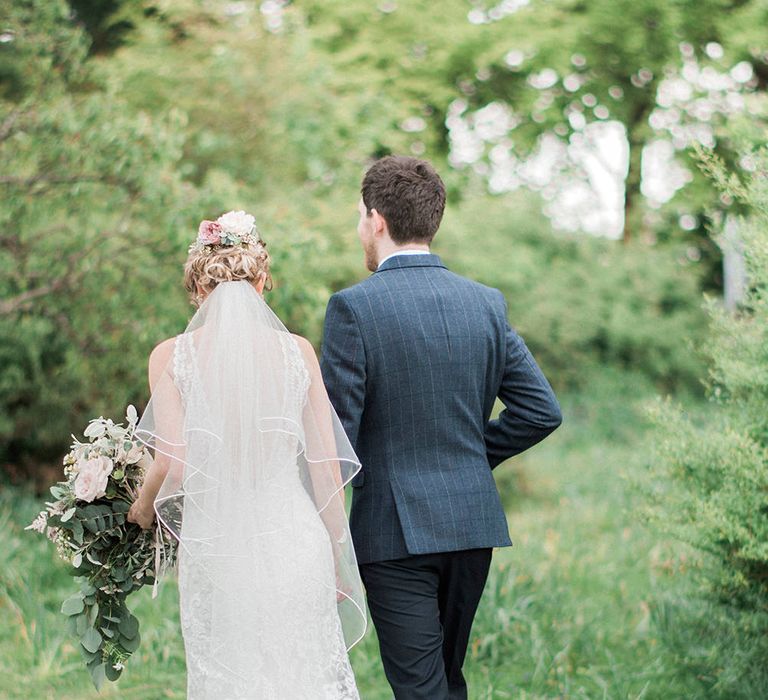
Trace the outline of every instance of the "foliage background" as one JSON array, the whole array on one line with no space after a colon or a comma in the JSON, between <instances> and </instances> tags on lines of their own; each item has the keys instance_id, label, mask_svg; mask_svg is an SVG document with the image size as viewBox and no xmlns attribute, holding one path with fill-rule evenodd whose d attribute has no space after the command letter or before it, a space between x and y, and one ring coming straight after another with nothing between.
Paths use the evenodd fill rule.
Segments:
<instances>
[{"instance_id":1,"label":"foliage background","mask_svg":"<svg viewBox=\"0 0 768 700\"><path fill-rule=\"evenodd\" d=\"M209 0L0 0L0 489L3 563L0 567L0 692L9 697L87 697L87 680L56 613L67 584L43 543L36 548L21 529L34 514L36 493L56 479L72 432L94 415L120 416L127 403L146 402L145 360L154 344L182 330L191 311L181 287L181 267L198 221L238 207L254 212L273 256L276 286L268 301L290 328L319 343L327 297L365 275L354 232L359 179L372 160L390 152L424 155L434 161L449 187L449 206L434 249L453 270L503 290L511 317L562 398L567 422L551 440L496 472L517 548L499 553L475 629L468 666L474 697L757 697L766 686L765 614L766 517L764 400L765 162L753 154L765 137L768 4L763 0L709 0L705 2L509 0L497 4L452 0L441 3L356 0L233 2ZM588 166L573 156L609 121L622 133L627 153L621 173L621 230L584 231L578 216L563 226L558 193L591 178ZM177 631L174 591L170 585L159 605L142 600L138 614L153 633L114 693L116 697L183 697L183 653ZM722 256L718 238L727 220L740 217L753 288L736 313L722 311ZM674 163L688 172L683 185L662 202L648 194L649 147L661 140L672 144ZM364 698L388 698L372 635L353 655ZM524 178L525 163L547 148L562 155L543 182ZM645 405L670 393L687 414L666 406L649 422ZM497 187L500 164L511 167L524 187ZM683 76L689 97L671 102L664 88ZM696 143L709 148L708 167L697 168Z\"/></svg>"}]
</instances>

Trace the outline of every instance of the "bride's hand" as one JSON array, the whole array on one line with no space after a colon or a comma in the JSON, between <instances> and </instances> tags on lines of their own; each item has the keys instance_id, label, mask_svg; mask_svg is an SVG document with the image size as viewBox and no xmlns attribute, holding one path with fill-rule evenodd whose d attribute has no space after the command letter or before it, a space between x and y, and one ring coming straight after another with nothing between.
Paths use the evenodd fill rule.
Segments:
<instances>
[{"instance_id":1,"label":"bride's hand","mask_svg":"<svg viewBox=\"0 0 768 700\"><path fill-rule=\"evenodd\" d=\"M130 507L127 517L128 522L131 522L137 524L144 529L151 529L155 515L153 506L151 503L148 508L139 497Z\"/></svg>"}]
</instances>

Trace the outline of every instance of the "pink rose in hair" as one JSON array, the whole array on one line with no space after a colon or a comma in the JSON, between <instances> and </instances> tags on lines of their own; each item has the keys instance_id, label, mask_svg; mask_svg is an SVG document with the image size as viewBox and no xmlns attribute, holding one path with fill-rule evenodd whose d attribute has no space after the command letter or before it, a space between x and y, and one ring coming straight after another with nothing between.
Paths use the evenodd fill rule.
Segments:
<instances>
[{"instance_id":1,"label":"pink rose in hair","mask_svg":"<svg viewBox=\"0 0 768 700\"><path fill-rule=\"evenodd\" d=\"M222 229L221 225L219 223L212 221L205 220L200 223L198 234L198 242L204 245L216 245L220 243L220 236Z\"/></svg>"}]
</instances>

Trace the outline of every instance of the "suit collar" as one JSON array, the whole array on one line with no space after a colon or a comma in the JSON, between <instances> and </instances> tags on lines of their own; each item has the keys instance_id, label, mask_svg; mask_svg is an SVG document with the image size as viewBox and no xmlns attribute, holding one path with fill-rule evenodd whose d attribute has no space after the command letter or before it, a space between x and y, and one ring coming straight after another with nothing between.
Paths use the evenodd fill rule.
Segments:
<instances>
[{"instance_id":1,"label":"suit collar","mask_svg":"<svg viewBox=\"0 0 768 700\"><path fill-rule=\"evenodd\" d=\"M439 257L432 253L420 255L395 255L387 260L376 270L374 274L394 269L410 268L415 267L439 267L446 268Z\"/></svg>"}]
</instances>

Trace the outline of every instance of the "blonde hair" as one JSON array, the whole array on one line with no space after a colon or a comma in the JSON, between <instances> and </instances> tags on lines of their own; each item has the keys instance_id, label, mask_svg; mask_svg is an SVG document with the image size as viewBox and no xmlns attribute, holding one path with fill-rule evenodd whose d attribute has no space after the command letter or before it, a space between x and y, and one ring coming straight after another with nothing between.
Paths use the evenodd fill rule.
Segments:
<instances>
[{"instance_id":1,"label":"blonde hair","mask_svg":"<svg viewBox=\"0 0 768 700\"><path fill-rule=\"evenodd\" d=\"M253 283L258 282L263 272L266 276L265 290L272 290L272 280L270 272L270 259L264 241L259 241L257 245L243 244L236 246L207 246L201 249L191 251L184 267L184 285L190 296L193 303L199 303L202 297L206 296L220 283L230 281L247 281Z\"/></svg>"}]
</instances>

